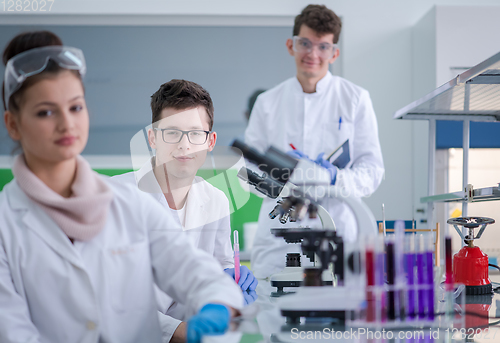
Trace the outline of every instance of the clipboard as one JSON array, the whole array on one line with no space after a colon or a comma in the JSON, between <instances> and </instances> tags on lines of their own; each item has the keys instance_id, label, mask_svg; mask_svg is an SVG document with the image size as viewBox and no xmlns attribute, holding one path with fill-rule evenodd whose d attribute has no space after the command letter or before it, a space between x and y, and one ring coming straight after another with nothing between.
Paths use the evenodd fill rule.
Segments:
<instances>
[{"instance_id":1,"label":"clipboard","mask_svg":"<svg viewBox=\"0 0 500 343\"><path fill-rule=\"evenodd\" d=\"M349 140L348 138L347 140L330 154L326 159L328 161L333 165L340 169L341 169L345 168L350 161Z\"/></svg>"}]
</instances>

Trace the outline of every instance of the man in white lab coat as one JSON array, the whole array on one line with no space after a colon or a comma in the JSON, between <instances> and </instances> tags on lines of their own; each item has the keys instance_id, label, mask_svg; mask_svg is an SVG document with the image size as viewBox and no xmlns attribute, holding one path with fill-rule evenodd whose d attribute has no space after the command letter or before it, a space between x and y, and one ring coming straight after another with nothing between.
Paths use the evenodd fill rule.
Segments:
<instances>
[{"instance_id":1,"label":"man in white lab coat","mask_svg":"<svg viewBox=\"0 0 500 343\"><path fill-rule=\"evenodd\" d=\"M234 261L230 237L231 233L229 203L224 193L196 175L199 169L204 164L208 150L212 151L216 142L217 134L212 130L214 109L210 95L205 89L196 83L184 80L172 80L160 86L159 90L151 96L152 128L148 132L149 146L156 151L155 157L136 172L124 174L116 177L126 182L136 184L140 190L149 194L180 223L184 234L188 236L195 246L215 257L226 272L234 278ZM164 335L164 342L168 342L182 320L187 320L185 307L157 289L157 295L160 314L160 321ZM255 291L257 281L247 267L242 266L239 284L247 301L254 297L246 291Z\"/></svg>"},{"instance_id":2,"label":"man in white lab coat","mask_svg":"<svg viewBox=\"0 0 500 343\"><path fill-rule=\"evenodd\" d=\"M293 38L286 41L286 46L290 55L295 59L297 74L259 96L253 109L245 135L245 142L263 153L271 145L285 151L291 151L290 143L300 151L296 156L307 156L323 166L327 165L322 157L328 155L348 139L350 160L344 168L340 169L328 163L332 178L332 183L342 188L343 193L359 197L371 195L378 187L383 177L384 169L378 134L377 122L368 91L340 77L331 75L328 68L338 57L340 52L336 44L341 30L341 19L332 11L321 5L309 5L296 17L293 32ZM285 268L286 252L298 251L294 245L287 245L283 239L272 236L269 228L282 227L277 220L269 220L268 213L275 207L276 201L268 198L263 201L259 217L259 226L252 250L252 269L257 278L265 278ZM338 231L348 241L355 241L357 234L356 220L352 211L347 205L335 199L327 199L322 203L334 219ZM290 228L299 225L321 226L319 220L315 221L287 224Z\"/></svg>"}]
</instances>

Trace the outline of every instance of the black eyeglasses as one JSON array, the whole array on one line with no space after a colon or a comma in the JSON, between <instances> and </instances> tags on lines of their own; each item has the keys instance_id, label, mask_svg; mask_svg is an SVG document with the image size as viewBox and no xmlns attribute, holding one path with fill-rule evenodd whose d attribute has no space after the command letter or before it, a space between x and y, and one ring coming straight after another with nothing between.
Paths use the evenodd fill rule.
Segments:
<instances>
[{"instance_id":1,"label":"black eyeglasses","mask_svg":"<svg viewBox=\"0 0 500 343\"><path fill-rule=\"evenodd\" d=\"M158 130L162 132L162 138L164 142L170 144L174 144L179 143L182 139L185 134L188 138L189 142L194 145L201 145L205 143L211 131L197 130L192 130L186 131L175 129L166 129L156 128L153 130Z\"/></svg>"}]
</instances>

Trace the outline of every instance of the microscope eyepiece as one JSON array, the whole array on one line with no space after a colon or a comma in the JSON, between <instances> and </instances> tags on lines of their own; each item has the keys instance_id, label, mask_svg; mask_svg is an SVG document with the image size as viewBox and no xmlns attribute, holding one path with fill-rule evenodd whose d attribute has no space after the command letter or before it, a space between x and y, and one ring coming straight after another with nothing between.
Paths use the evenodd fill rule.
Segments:
<instances>
[{"instance_id":1,"label":"microscope eyepiece","mask_svg":"<svg viewBox=\"0 0 500 343\"><path fill-rule=\"evenodd\" d=\"M266 152L265 154L261 154L260 152L246 144L242 140L236 139L231 146L236 149L240 150L244 157L244 158L257 165L259 169L267 174L269 178L284 184L287 182L298 162L296 159L277 149L271 146Z\"/></svg>"}]
</instances>

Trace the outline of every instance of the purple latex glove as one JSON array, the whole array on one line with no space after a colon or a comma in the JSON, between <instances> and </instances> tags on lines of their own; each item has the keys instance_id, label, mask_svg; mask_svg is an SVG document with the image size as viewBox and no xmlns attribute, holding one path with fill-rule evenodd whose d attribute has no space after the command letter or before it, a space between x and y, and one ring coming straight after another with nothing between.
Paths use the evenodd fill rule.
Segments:
<instances>
[{"instance_id":1,"label":"purple latex glove","mask_svg":"<svg viewBox=\"0 0 500 343\"><path fill-rule=\"evenodd\" d=\"M246 306L254 302L258 297L257 293L253 290L248 290L250 291L243 291L244 302L245 302L244 306Z\"/></svg>"},{"instance_id":2,"label":"purple latex glove","mask_svg":"<svg viewBox=\"0 0 500 343\"><path fill-rule=\"evenodd\" d=\"M301 158L305 158L309 159L309 157L301 151L296 149L297 150L292 150L287 152L287 156L288 155L296 159L300 160Z\"/></svg>"},{"instance_id":3,"label":"purple latex glove","mask_svg":"<svg viewBox=\"0 0 500 343\"><path fill-rule=\"evenodd\" d=\"M337 167L333 165L328 161L323 158L324 154L324 152L323 152L319 154L314 162L319 165L327 169L329 172L331 176L331 184L334 185L336 181L337 171L338 173L338 169Z\"/></svg>"},{"instance_id":4,"label":"purple latex glove","mask_svg":"<svg viewBox=\"0 0 500 343\"><path fill-rule=\"evenodd\" d=\"M240 278L238 284L243 291L253 291L256 289L258 282L257 280L249 269L245 266L240 266ZM228 274L234 279L235 275L234 268L227 268L223 270Z\"/></svg>"}]
</instances>

